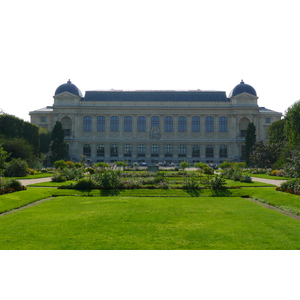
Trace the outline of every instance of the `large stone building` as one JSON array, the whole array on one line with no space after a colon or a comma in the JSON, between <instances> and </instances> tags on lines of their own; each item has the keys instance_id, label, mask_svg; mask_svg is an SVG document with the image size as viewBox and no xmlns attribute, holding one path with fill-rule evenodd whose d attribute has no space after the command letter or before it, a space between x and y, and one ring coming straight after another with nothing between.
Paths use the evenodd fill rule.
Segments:
<instances>
[{"instance_id":1,"label":"large stone building","mask_svg":"<svg viewBox=\"0 0 300 300\"><path fill-rule=\"evenodd\" d=\"M133 91L112 90L100 91L86 91L84 97L78 88L70 81L59 86L55 92L53 105L29 113L33 124L51 130L56 121L60 121L65 131L65 140L68 145L70 160L78 161L83 154L94 162L108 162L119 161L155 163L161 162L178 163L182 161L192 162L212 162L217 163L227 160L242 161L244 157L245 132L249 123L253 122L256 127L257 140L267 141L267 129L271 123L280 119L282 114L263 107L259 107L257 103L258 98L255 89L242 81L231 92L227 98L225 91L213 91L191 90L177 91L173 90Z\"/></svg>"}]
</instances>

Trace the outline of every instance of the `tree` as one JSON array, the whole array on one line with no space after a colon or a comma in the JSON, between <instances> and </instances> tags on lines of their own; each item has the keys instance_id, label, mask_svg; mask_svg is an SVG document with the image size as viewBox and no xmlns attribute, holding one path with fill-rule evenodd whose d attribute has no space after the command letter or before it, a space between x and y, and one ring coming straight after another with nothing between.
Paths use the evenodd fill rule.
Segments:
<instances>
[{"instance_id":1,"label":"tree","mask_svg":"<svg viewBox=\"0 0 300 300\"><path fill-rule=\"evenodd\" d=\"M52 164L56 161L61 160L65 160L67 157L68 152L66 143L64 141L64 135L65 135L61 122L57 121L55 124L51 133L51 139L50 150L51 154L50 155L50 161Z\"/></svg>"},{"instance_id":2,"label":"tree","mask_svg":"<svg viewBox=\"0 0 300 300\"><path fill-rule=\"evenodd\" d=\"M284 141L286 141L287 137L286 137L284 128L285 126L285 119L284 119L273 122L268 128L268 134L269 140L268 142L272 144L273 143L281 143Z\"/></svg>"},{"instance_id":3,"label":"tree","mask_svg":"<svg viewBox=\"0 0 300 300\"><path fill-rule=\"evenodd\" d=\"M181 161L180 166L183 170L184 172L185 170L185 169L190 167L190 163L189 163L185 161L183 162L182 163Z\"/></svg>"},{"instance_id":4,"label":"tree","mask_svg":"<svg viewBox=\"0 0 300 300\"><path fill-rule=\"evenodd\" d=\"M9 155L2 147L1 145L0 148L0 174L2 170L3 170L6 159L10 156Z\"/></svg>"},{"instance_id":5,"label":"tree","mask_svg":"<svg viewBox=\"0 0 300 300\"><path fill-rule=\"evenodd\" d=\"M285 120L285 124L284 128L285 134L288 138L288 142L293 145L300 145L300 100L299 100L289 107L286 113Z\"/></svg>"},{"instance_id":6,"label":"tree","mask_svg":"<svg viewBox=\"0 0 300 300\"><path fill-rule=\"evenodd\" d=\"M246 128L245 143L245 160L248 166L249 166L250 162L250 156L252 148L256 142L256 128L253 122L249 123L247 129Z\"/></svg>"},{"instance_id":7,"label":"tree","mask_svg":"<svg viewBox=\"0 0 300 300\"><path fill-rule=\"evenodd\" d=\"M20 138L7 138L2 141L2 145L3 149L9 153L10 153L10 159L8 160L15 158L20 158L24 160L31 165L31 164L36 158L33 147L29 142L24 139Z\"/></svg>"}]
</instances>

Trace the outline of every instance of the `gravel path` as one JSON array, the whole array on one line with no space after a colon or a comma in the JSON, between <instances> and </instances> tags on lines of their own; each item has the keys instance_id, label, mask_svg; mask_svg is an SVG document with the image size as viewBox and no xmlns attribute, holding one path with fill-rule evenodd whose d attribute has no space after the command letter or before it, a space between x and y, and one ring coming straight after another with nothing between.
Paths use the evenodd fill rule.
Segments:
<instances>
[{"instance_id":1,"label":"gravel path","mask_svg":"<svg viewBox=\"0 0 300 300\"><path fill-rule=\"evenodd\" d=\"M259 178L252 176L251 177L253 181L255 181L264 183L271 184L278 186L282 185L280 184L282 183L286 181L287 180L277 180L269 179Z\"/></svg>"},{"instance_id":2,"label":"gravel path","mask_svg":"<svg viewBox=\"0 0 300 300\"><path fill-rule=\"evenodd\" d=\"M51 177L47 177L47 178L29 179L21 179L17 181L20 181L22 185L26 186L29 185L43 182L47 182L51 181Z\"/></svg>"}]
</instances>

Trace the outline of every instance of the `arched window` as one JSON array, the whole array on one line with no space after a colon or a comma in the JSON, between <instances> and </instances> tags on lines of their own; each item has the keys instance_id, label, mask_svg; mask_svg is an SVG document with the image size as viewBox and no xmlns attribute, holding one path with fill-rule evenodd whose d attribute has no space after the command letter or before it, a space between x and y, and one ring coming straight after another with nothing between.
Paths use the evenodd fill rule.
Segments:
<instances>
[{"instance_id":1,"label":"arched window","mask_svg":"<svg viewBox=\"0 0 300 300\"><path fill-rule=\"evenodd\" d=\"M167 132L173 132L173 117L171 116L166 116L164 119L164 131Z\"/></svg>"},{"instance_id":2,"label":"arched window","mask_svg":"<svg viewBox=\"0 0 300 300\"><path fill-rule=\"evenodd\" d=\"M100 132L104 132L105 130L105 116L98 116L97 119L97 131Z\"/></svg>"},{"instance_id":3,"label":"arched window","mask_svg":"<svg viewBox=\"0 0 300 300\"><path fill-rule=\"evenodd\" d=\"M124 157L131 157L132 155L132 145L128 144L125 144L124 147Z\"/></svg>"},{"instance_id":4,"label":"arched window","mask_svg":"<svg viewBox=\"0 0 300 300\"><path fill-rule=\"evenodd\" d=\"M99 157L103 157L105 153L105 146L102 144L98 144L96 148L98 158Z\"/></svg>"},{"instance_id":5,"label":"arched window","mask_svg":"<svg viewBox=\"0 0 300 300\"><path fill-rule=\"evenodd\" d=\"M181 157L186 157L186 145L179 145L178 148L178 156Z\"/></svg>"},{"instance_id":6,"label":"arched window","mask_svg":"<svg viewBox=\"0 0 300 300\"><path fill-rule=\"evenodd\" d=\"M196 116L192 117L192 132L200 132L200 118L201 117Z\"/></svg>"},{"instance_id":7,"label":"arched window","mask_svg":"<svg viewBox=\"0 0 300 300\"><path fill-rule=\"evenodd\" d=\"M210 116L209 116L205 118L205 129L206 127L205 131L208 132L214 132L214 118Z\"/></svg>"},{"instance_id":8,"label":"arched window","mask_svg":"<svg viewBox=\"0 0 300 300\"><path fill-rule=\"evenodd\" d=\"M165 145L165 157L172 157L173 155L173 149L172 145Z\"/></svg>"},{"instance_id":9,"label":"arched window","mask_svg":"<svg viewBox=\"0 0 300 300\"><path fill-rule=\"evenodd\" d=\"M178 132L186 132L186 127L187 121L185 116L181 116L179 117L178 118Z\"/></svg>"},{"instance_id":10,"label":"arched window","mask_svg":"<svg viewBox=\"0 0 300 300\"><path fill-rule=\"evenodd\" d=\"M130 116L125 116L124 119L124 132L132 132L132 117Z\"/></svg>"},{"instance_id":11,"label":"arched window","mask_svg":"<svg viewBox=\"0 0 300 300\"><path fill-rule=\"evenodd\" d=\"M83 131L92 131L92 117L90 116L84 116L83 119Z\"/></svg>"},{"instance_id":12,"label":"arched window","mask_svg":"<svg viewBox=\"0 0 300 300\"><path fill-rule=\"evenodd\" d=\"M158 157L159 155L159 146L157 145L151 145L151 157Z\"/></svg>"},{"instance_id":13,"label":"arched window","mask_svg":"<svg viewBox=\"0 0 300 300\"><path fill-rule=\"evenodd\" d=\"M151 128L156 127L158 127L159 129L160 125L160 120L158 116L152 116L151 119Z\"/></svg>"},{"instance_id":14,"label":"arched window","mask_svg":"<svg viewBox=\"0 0 300 300\"><path fill-rule=\"evenodd\" d=\"M146 132L146 117L144 116L139 116L137 120L138 120L138 124L137 131L140 132Z\"/></svg>"},{"instance_id":15,"label":"arched window","mask_svg":"<svg viewBox=\"0 0 300 300\"><path fill-rule=\"evenodd\" d=\"M115 132L119 131L119 117L117 116L111 116L110 119L110 130L111 132Z\"/></svg>"},{"instance_id":16,"label":"arched window","mask_svg":"<svg viewBox=\"0 0 300 300\"><path fill-rule=\"evenodd\" d=\"M91 148L89 144L84 144L83 147L83 155L86 156L91 156Z\"/></svg>"},{"instance_id":17,"label":"arched window","mask_svg":"<svg viewBox=\"0 0 300 300\"><path fill-rule=\"evenodd\" d=\"M219 132L227 132L227 117L223 116L219 118Z\"/></svg>"},{"instance_id":18,"label":"arched window","mask_svg":"<svg viewBox=\"0 0 300 300\"><path fill-rule=\"evenodd\" d=\"M145 157L145 153L146 149L145 145L141 144L137 146L137 153L138 157Z\"/></svg>"}]
</instances>

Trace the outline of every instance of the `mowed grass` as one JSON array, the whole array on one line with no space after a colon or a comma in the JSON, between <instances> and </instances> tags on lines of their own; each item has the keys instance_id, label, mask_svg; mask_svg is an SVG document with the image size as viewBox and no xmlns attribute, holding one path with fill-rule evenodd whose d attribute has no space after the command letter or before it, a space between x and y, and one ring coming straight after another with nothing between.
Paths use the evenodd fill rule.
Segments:
<instances>
[{"instance_id":1,"label":"mowed grass","mask_svg":"<svg viewBox=\"0 0 300 300\"><path fill-rule=\"evenodd\" d=\"M0 217L0 249L156 249L300 249L300 222L275 211L264 208L243 198L235 197L126 197L119 196L111 197L83 197L65 196L57 197L32 207Z\"/></svg>"}]
</instances>

